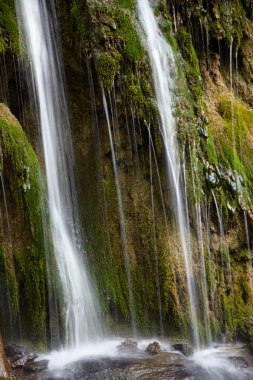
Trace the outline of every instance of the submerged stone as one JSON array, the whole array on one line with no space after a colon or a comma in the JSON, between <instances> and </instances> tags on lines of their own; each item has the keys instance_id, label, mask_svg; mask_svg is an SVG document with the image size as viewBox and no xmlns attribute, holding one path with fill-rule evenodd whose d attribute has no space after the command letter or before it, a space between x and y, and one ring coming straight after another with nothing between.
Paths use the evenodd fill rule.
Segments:
<instances>
[{"instance_id":1,"label":"submerged stone","mask_svg":"<svg viewBox=\"0 0 253 380\"><path fill-rule=\"evenodd\" d=\"M228 359L233 363L236 368L247 368L248 366L248 364L244 358L240 357L229 357Z\"/></svg>"},{"instance_id":2,"label":"submerged stone","mask_svg":"<svg viewBox=\"0 0 253 380\"><path fill-rule=\"evenodd\" d=\"M23 368L24 368L25 371L30 372L39 372L44 370L47 369L49 360L40 360L42 361L30 362L25 364Z\"/></svg>"},{"instance_id":3,"label":"submerged stone","mask_svg":"<svg viewBox=\"0 0 253 380\"><path fill-rule=\"evenodd\" d=\"M172 346L175 350L179 351L185 355L185 356L189 356L193 354L193 350L192 346L188 343L184 342L186 343L181 343L173 344Z\"/></svg>"},{"instance_id":4,"label":"submerged stone","mask_svg":"<svg viewBox=\"0 0 253 380\"><path fill-rule=\"evenodd\" d=\"M137 342L133 340L129 339L124 340L126 341L121 342L121 344L117 346L118 351L123 352L121 353L133 352L137 352L138 348L137 346Z\"/></svg>"}]
</instances>

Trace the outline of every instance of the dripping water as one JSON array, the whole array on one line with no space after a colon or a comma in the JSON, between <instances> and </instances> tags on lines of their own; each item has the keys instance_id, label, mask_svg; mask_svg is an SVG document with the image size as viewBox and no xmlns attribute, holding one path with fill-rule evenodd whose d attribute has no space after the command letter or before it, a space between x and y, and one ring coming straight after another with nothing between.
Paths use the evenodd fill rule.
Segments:
<instances>
[{"instance_id":1,"label":"dripping water","mask_svg":"<svg viewBox=\"0 0 253 380\"><path fill-rule=\"evenodd\" d=\"M120 222L120 229L124 256L127 285L129 300L129 305L131 321L132 331L133 335L136 336L136 317L134 297L133 291L132 276L131 271L129 254L127 238L124 212L120 181L114 143L115 134L117 134L114 127L112 134L112 129L109 112L107 101L104 90L102 87L103 105L107 124L110 143L115 183L117 195L119 216Z\"/></svg>"},{"instance_id":2,"label":"dripping water","mask_svg":"<svg viewBox=\"0 0 253 380\"><path fill-rule=\"evenodd\" d=\"M251 286L251 289L253 289L253 269L252 265L253 261L253 257L250 243L249 230L247 213L245 209L244 211L244 218L245 234L246 244L248 252L249 262L250 260L249 270L249 274ZM253 293L253 290L252 291Z\"/></svg>"},{"instance_id":3,"label":"dripping water","mask_svg":"<svg viewBox=\"0 0 253 380\"><path fill-rule=\"evenodd\" d=\"M203 293L202 297L203 301L204 308L203 312L206 338L206 341L210 344L212 339L211 332L210 324L209 307L208 297L207 282L206 270L205 259L204 244L202 226L202 222L201 207L200 202L198 199L201 190L201 186L198 179L199 177L198 169L198 165L193 163L192 155L190 152L191 171L192 176L193 192L195 200L196 230L197 228L197 240L199 248L200 261L201 267L201 284L203 287L202 291ZM191 152L191 149L188 150Z\"/></svg>"},{"instance_id":4,"label":"dripping water","mask_svg":"<svg viewBox=\"0 0 253 380\"><path fill-rule=\"evenodd\" d=\"M153 238L152 240L154 245L155 265L155 270L156 286L158 302L159 315L160 327L160 331L162 337L164 332L163 325L162 304L161 300L160 281L159 277L158 256L157 244L156 235L156 221L155 214L154 193L153 175L152 154L152 148L151 146L152 140L150 132L150 128L148 129L149 135L149 153L150 173L151 195L152 220L152 224Z\"/></svg>"},{"instance_id":5,"label":"dripping water","mask_svg":"<svg viewBox=\"0 0 253 380\"><path fill-rule=\"evenodd\" d=\"M174 29L175 35L177 32L177 25L176 14L175 7L176 6L172 5L173 19Z\"/></svg>"}]
</instances>

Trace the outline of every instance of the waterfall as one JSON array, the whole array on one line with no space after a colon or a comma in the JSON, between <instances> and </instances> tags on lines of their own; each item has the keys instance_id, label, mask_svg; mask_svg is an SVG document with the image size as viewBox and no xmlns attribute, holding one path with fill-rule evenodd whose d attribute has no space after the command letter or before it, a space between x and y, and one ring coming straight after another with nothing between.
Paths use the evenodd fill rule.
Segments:
<instances>
[{"instance_id":1,"label":"waterfall","mask_svg":"<svg viewBox=\"0 0 253 380\"><path fill-rule=\"evenodd\" d=\"M59 44L57 32L55 10L53 1L39 0L16 0L17 13L20 19L20 28L24 33L26 44L31 62L35 93L39 110L38 115L42 138L47 182L48 204L49 211L51 236L60 285L61 300L59 300L61 307L60 313L64 323L66 342L67 346L77 346L100 335L100 323L98 315L98 306L94 298L89 277L83 261L82 243L80 239L75 204L75 190L73 178L73 164L69 122L64 90L64 81L61 69L61 55L58 48Z\"/></svg>"},{"instance_id":2,"label":"waterfall","mask_svg":"<svg viewBox=\"0 0 253 380\"><path fill-rule=\"evenodd\" d=\"M190 304L192 326L194 342L197 347L200 345L199 336L196 303L194 292L194 276L192 264L192 256L191 249L188 243L189 239L186 225L185 200L182 194L180 182L180 173L181 175L180 163L178 155L176 135L176 126L175 119L173 115L173 72L175 69L174 55L171 47L163 36L157 22L152 8L148 0L137 0L138 15L141 28L141 35L148 53L151 65L157 105L160 118L160 128L164 143L167 163L167 172L171 188L172 198L172 203L174 206L174 213L180 233L181 243L184 256L188 291Z\"/></svg>"}]
</instances>

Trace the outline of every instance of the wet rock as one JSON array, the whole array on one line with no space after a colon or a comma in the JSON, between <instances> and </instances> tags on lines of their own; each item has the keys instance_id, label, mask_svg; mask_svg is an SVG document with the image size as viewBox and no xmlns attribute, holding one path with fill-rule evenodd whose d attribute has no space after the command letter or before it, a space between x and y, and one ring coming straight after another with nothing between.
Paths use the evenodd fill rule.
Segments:
<instances>
[{"instance_id":1,"label":"wet rock","mask_svg":"<svg viewBox=\"0 0 253 380\"><path fill-rule=\"evenodd\" d=\"M207 139L209 136L208 132L206 128L203 128L199 126L197 128L199 136L203 138Z\"/></svg>"},{"instance_id":2,"label":"wet rock","mask_svg":"<svg viewBox=\"0 0 253 380\"><path fill-rule=\"evenodd\" d=\"M46 360L42 360L40 361L34 362L30 362L26 363L23 367L24 370L28 372L39 372L44 370L47 369L48 363L50 361Z\"/></svg>"},{"instance_id":3,"label":"wet rock","mask_svg":"<svg viewBox=\"0 0 253 380\"><path fill-rule=\"evenodd\" d=\"M236 368L247 368L248 366L248 364L244 358L240 357L229 357L228 359L233 363Z\"/></svg>"},{"instance_id":4,"label":"wet rock","mask_svg":"<svg viewBox=\"0 0 253 380\"><path fill-rule=\"evenodd\" d=\"M4 349L6 356L10 359L12 359L18 356L21 357L22 357L28 354L29 352L26 346L14 343L13 343L5 346Z\"/></svg>"},{"instance_id":5,"label":"wet rock","mask_svg":"<svg viewBox=\"0 0 253 380\"><path fill-rule=\"evenodd\" d=\"M145 351L153 355L158 354L162 351L159 343L155 341L154 342L149 344L146 349Z\"/></svg>"},{"instance_id":6,"label":"wet rock","mask_svg":"<svg viewBox=\"0 0 253 380\"><path fill-rule=\"evenodd\" d=\"M253 353L253 339L249 342L248 346L249 350L251 353L252 355Z\"/></svg>"},{"instance_id":7,"label":"wet rock","mask_svg":"<svg viewBox=\"0 0 253 380\"><path fill-rule=\"evenodd\" d=\"M223 333L222 336L222 341L224 344L228 344L233 342L233 335L229 332L225 332L227 333Z\"/></svg>"},{"instance_id":8,"label":"wet rock","mask_svg":"<svg viewBox=\"0 0 253 380\"><path fill-rule=\"evenodd\" d=\"M37 359L38 355L33 353L29 352L26 346L20 345L15 343L7 345L4 349L6 355L11 365L11 367L14 369L21 367L22 367L28 362L33 361L36 357Z\"/></svg>"},{"instance_id":9,"label":"wet rock","mask_svg":"<svg viewBox=\"0 0 253 380\"><path fill-rule=\"evenodd\" d=\"M185 355L185 356L189 356L193 354L193 350L192 346L188 343L184 342L186 343L181 343L173 344L172 346L175 350L179 351Z\"/></svg>"},{"instance_id":10,"label":"wet rock","mask_svg":"<svg viewBox=\"0 0 253 380\"><path fill-rule=\"evenodd\" d=\"M137 352L138 348L137 346L137 342L133 340L129 339L124 340L121 344L117 346L118 351L123 352L121 353L133 352Z\"/></svg>"},{"instance_id":11,"label":"wet rock","mask_svg":"<svg viewBox=\"0 0 253 380\"><path fill-rule=\"evenodd\" d=\"M206 173L206 179L208 183L211 187L216 187L219 183L219 179L216 173L214 172L208 172L210 173Z\"/></svg>"},{"instance_id":12,"label":"wet rock","mask_svg":"<svg viewBox=\"0 0 253 380\"><path fill-rule=\"evenodd\" d=\"M229 183L230 189L233 191L231 192L237 193L237 183L234 181L230 181Z\"/></svg>"},{"instance_id":13,"label":"wet rock","mask_svg":"<svg viewBox=\"0 0 253 380\"><path fill-rule=\"evenodd\" d=\"M34 361L38 356L37 354L32 353L28 353L28 354L16 360L11 363L11 367L14 369L19 367L23 367L26 363Z\"/></svg>"}]
</instances>

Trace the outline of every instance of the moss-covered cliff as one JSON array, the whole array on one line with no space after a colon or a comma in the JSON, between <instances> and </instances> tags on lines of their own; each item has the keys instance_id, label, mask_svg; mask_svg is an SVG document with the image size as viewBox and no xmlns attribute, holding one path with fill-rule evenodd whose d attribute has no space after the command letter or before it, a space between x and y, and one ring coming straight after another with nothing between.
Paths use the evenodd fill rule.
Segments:
<instances>
[{"instance_id":1,"label":"moss-covered cliff","mask_svg":"<svg viewBox=\"0 0 253 380\"><path fill-rule=\"evenodd\" d=\"M5 337L18 339L22 336L29 336L33 339L42 339L45 333L46 305L44 246L43 237L41 206L39 162L20 125L16 119L5 105L0 103L0 128L1 176L1 219L0 256L1 264L0 268L1 284L1 329Z\"/></svg>"},{"instance_id":2,"label":"moss-covered cliff","mask_svg":"<svg viewBox=\"0 0 253 380\"><path fill-rule=\"evenodd\" d=\"M108 136L101 103L100 81L111 91L109 97L117 111L111 118L117 119L120 141L116 148L119 153L118 164L123 195L126 220L126 227L134 281L134 291L139 327L148 327L159 322L158 294L155 270L159 273L159 287L161 292L162 316L166 326L182 327L185 332L190 320L185 316L186 294L181 248L175 230L164 172L164 159L160 136L157 132L155 108L152 104L152 85L149 64L137 35L132 32L132 28L138 29L133 3L73 1L70 9L73 19L84 29L77 28L68 35L79 35L83 61L80 68L85 79L84 60L88 60L93 76L95 95L91 100L98 117L98 131L93 132L100 144L92 148L90 155L100 154L95 165L89 168L90 159L86 159L87 186L92 188L95 167L100 171L97 179L103 189L89 194L90 212L86 209L85 222L95 275L101 282L98 287L103 289L102 299L107 301L110 314L125 319L129 318L126 300L127 291L123 263L116 195ZM161 27L174 49L178 62L178 76L177 80L179 141L182 153L186 151L188 190L196 268L201 279L197 243L195 239L195 202L199 201L202 205L207 277L210 295L209 302L212 327L219 333L226 330L234 333L250 319L252 297L249 278L251 264L246 245L244 214L251 220L251 134L252 114L246 81L251 72L240 75L242 49L247 50L243 37L248 36L251 23L251 6L240 2L228 2L226 9L223 2L216 1L211 5L195 2L155 2ZM165 203L167 223L164 219L163 204L154 163L152 180L150 176L149 145L147 126L150 122ZM216 198L223 221L225 234L222 246L213 194ZM195 171L198 195L193 193L192 170L195 162L199 168ZM211 236L207 236L204 215L208 207ZM231 92L229 57L232 53L233 87ZM153 219L151 193L153 188L155 199L155 224ZM106 204L104 224L100 222L101 207ZM220 268L225 260L231 271L230 275ZM126 35L122 20L128 18ZM65 50L67 68L69 59L68 49ZM200 295L203 290L200 281L198 290ZM102 200L96 211L97 198ZM111 272L111 261L117 270ZM104 264L100 266L96 263L102 260ZM75 45L77 41L74 37L71 42ZM84 123L81 131L85 135ZM119 279L113 279L116 272ZM233 302L235 296L239 304ZM203 305L199 304L201 314ZM212 296L216 303L212 305ZM88 199L82 202L87 205ZM106 228L108 235L103 234ZM232 275L232 286L229 279Z\"/></svg>"}]
</instances>

